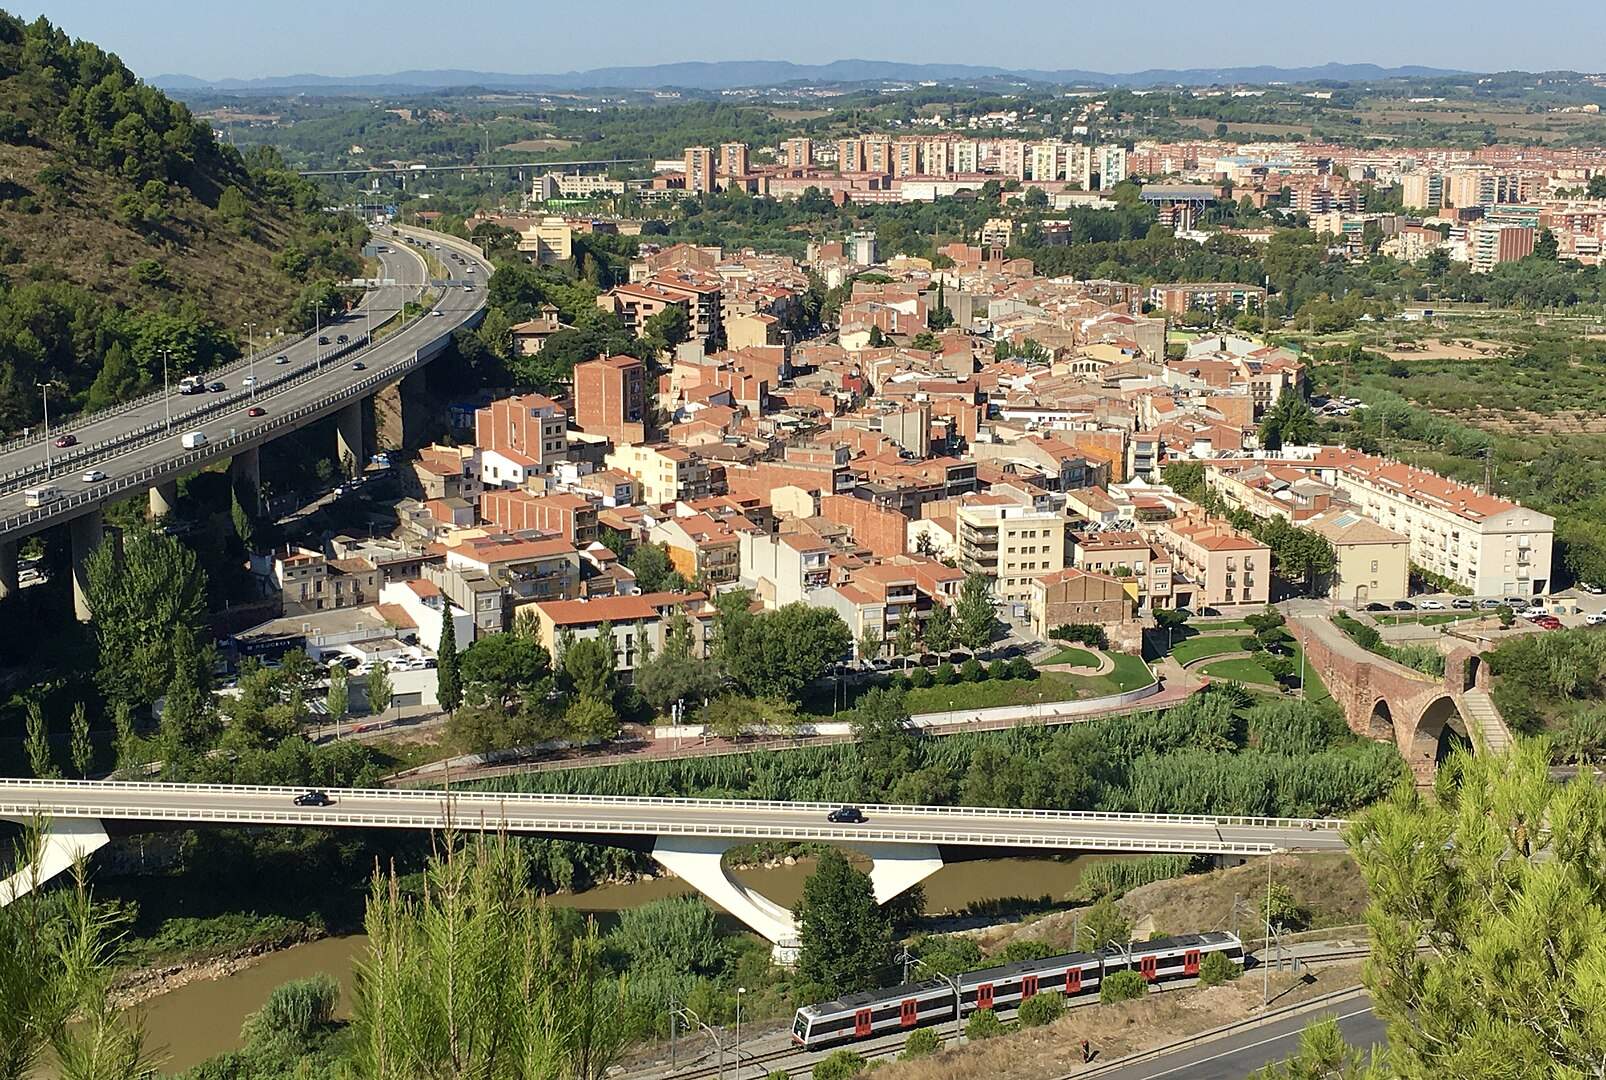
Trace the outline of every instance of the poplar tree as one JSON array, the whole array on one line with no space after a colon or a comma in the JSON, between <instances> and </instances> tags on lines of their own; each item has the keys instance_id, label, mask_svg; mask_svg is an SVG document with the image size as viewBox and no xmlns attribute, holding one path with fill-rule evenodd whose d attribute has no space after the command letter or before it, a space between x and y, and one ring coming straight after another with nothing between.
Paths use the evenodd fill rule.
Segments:
<instances>
[{"instance_id":1,"label":"poplar tree","mask_svg":"<svg viewBox=\"0 0 1606 1080\"><path fill-rule=\"evenodd\" d=\"M441 707L454 715L462 703L463 695L454 625L449 604L443 614L441 635L437 649L437 699Z\"/></svg>"}]
</instances>

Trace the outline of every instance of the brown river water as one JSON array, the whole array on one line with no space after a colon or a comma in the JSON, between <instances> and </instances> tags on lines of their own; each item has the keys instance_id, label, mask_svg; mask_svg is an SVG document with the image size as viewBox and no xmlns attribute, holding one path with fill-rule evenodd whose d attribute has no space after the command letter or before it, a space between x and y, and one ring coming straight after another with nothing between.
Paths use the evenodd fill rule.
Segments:
<instances>
[{"instance_id":1,"label":"brown river water","mask_svg":"<svg viewBox=\"0 0 1606 1080\"><path fill-rule=\"evenodd\" d=\"M195 982L155 997L139 1005L146 1022L150 1046L160 1049L165 1071L177 1072L240 1046L239 1029L247 1016L261 1006L271 991L283 982L323 972L336 976L348 990L353 963L366 944L362 935L318 940L264 956L251 966L219 979ZM1089 858L1066 859L993 859L949 864L924 882L929 913L960 911L970 904L1019 897L1033 900L1046 895L1059 901L1076 887ZM554 902L593 914L606 926L613 912L693 890L676 878L658 878L631 883L599 887L582 893L554 897ZM791 905L800 897L804 881L813 868L812 859L800 859L795 865L756 868L734 872L742 882L781 904ZM350 1003L342 999L342 1016Z\"/></svg>"}]
</instances>

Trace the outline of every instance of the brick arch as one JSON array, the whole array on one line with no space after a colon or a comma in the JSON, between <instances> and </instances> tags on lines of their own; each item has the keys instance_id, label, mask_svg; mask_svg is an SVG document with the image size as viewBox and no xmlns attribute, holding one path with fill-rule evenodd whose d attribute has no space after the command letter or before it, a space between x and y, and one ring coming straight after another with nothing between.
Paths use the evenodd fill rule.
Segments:
<instances>
[{"instance_id":1,"label":"brick arch","mask_svg":"<svg viewBox=\"0 0 1606 1080\"><path fill-rule=\"evenodd\" d=\"M1431 772L1457 744L1471 746L1470 726L1461 712L1459 704L1451 694L1445 693L1432 698L1422 709L1411 729L1408 759L1419 772L1424 766Z\"/></svg>"},{"instance_id":2,"label":"brick arch","mask_svg":"<svg viewBox=\"0 0 1606 1080\"><path fill-rule=\"evenodd\" d=\"M1359 733L1378 741L1396 742L1397 736L1392 709L1386 697L1378 697L1368 712L1364 724L1364 728Z\"/></svg>"}]
</instances>

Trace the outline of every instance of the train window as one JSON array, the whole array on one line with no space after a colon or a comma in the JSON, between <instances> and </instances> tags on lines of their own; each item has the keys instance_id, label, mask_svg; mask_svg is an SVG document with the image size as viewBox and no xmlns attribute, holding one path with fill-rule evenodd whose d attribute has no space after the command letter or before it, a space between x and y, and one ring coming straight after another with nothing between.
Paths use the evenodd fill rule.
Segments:
<instances>
[{"instance_id":1,"label":"train window","mask_svg":"<svg viewBox=\"0 0 1606 1080\"><path fill-rule=\"evenodd\" d=\"M799 1040L807 1040L808 1020L803 1014L799 1013L795 1019L793 1031L794 1036Z\"/></svg>"},{"instance_id":2,"label":"train window","mask_svg":"<svg viewBox=\"0 0 1606 1080\"><path fill-rule=\"evenodd\" d=\"M909 1027L916 1025L918 1013L918 1007L916 999L911 998L903 1000L900 1006L900 1026Z\"/></svg>"},{"instance_id":3,"label":"train window","mask_svg":"<svg viewBox=\"0 0 1606 1080\"><path fill-rule=\"evenodd\" d=\"M1141 957L1139 967L1140 973L1145 980L1153 982L1157 977L1157 957L1151 954Z\"/></svg>"},{"instance_id":4,"label":"train window","mask_svg":"<svg viewBox=\"0 0 1606 1080\"><path fill-rule=\"evenodd\" d=\"M993 1006L994 992L993 984L989 983L985 983L978 986L977 999L977 1009L991 1009Z\"/></svg>"},{"instance_id":5,"label":"train window","mask_svg":"<svg viewBox=\"0 0 1606 1080\"><path fill-rule=\"evenodd\" d=\"M854 1032L857 1037L868 1036L871 1032L871 1026L872 1010L867 1008L858 1010L855 1014L854 1023Z\"/></svg>"},{"instance_id":6,"label":"train window","mask_svg":"<svg viewBox=\"0 0 1606 1080\"><path fill-rule=\"evenodd\" d=\"M1190 976L1197 975L1199 971L1201 954L1199 949L1190 949L1186 951L1184 959L1184 974Z\"/></svg>"},{"instance_id":7,"label":"train window","mask_svg":"<svg viewBox=\"0 0 1606 1080\"><path fill-rule=\"evenodd\" d=\"M1021 999L1023 1001L1035 995L1038 989L1038 976L1034 975L1028 975L1023 978L1022 984Z\"/></svg>"},{"instance_id":8,"label":"train window","mask_svg":"<svg viewBox=\"0 0 1606 1080\"><path fill-rule=\"evenodd\" d=\"M1066 992L1072 994L1079 993L1082 987L1083 971L1079 968L1073 968L1066 972Z\"/></svg>"}]
</instances>

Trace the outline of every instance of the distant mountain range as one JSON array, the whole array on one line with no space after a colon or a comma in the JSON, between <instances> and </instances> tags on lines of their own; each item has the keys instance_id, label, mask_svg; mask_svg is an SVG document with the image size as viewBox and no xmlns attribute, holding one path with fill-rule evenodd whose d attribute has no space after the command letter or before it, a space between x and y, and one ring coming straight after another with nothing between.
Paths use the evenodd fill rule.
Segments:
<instances>
[{"instance_id":1,"label":"distant mountain range","mask_svg":"<svg viewBox=\"0 0 1606 1080\"><path fill-rule=\"evenodd\" d=\"M291 75L252 79L206 80L183 74L161 75L149 81L163 90L266 92L304 90L354 90L364 88L432 90L466 87L533 90L655 89L670 88L710 91L791 84L881 82L1024 81L1060 85L1151 87L1167 85L1204 86L1223 84L1307 83L1321 81L1345 82L1463 74L1453 70L1416 66L1386 68L1370 64L1330 64L1299 68L1264 66L1228 68L1156 69L1120 74L1078 70L1011 69L961 64L910 63L853 59L812 66L782 61L686 62L645 66L611 67L559 74L513 74L451 69L417 70L359 76Z\"/></svg>"}]
</instances>

